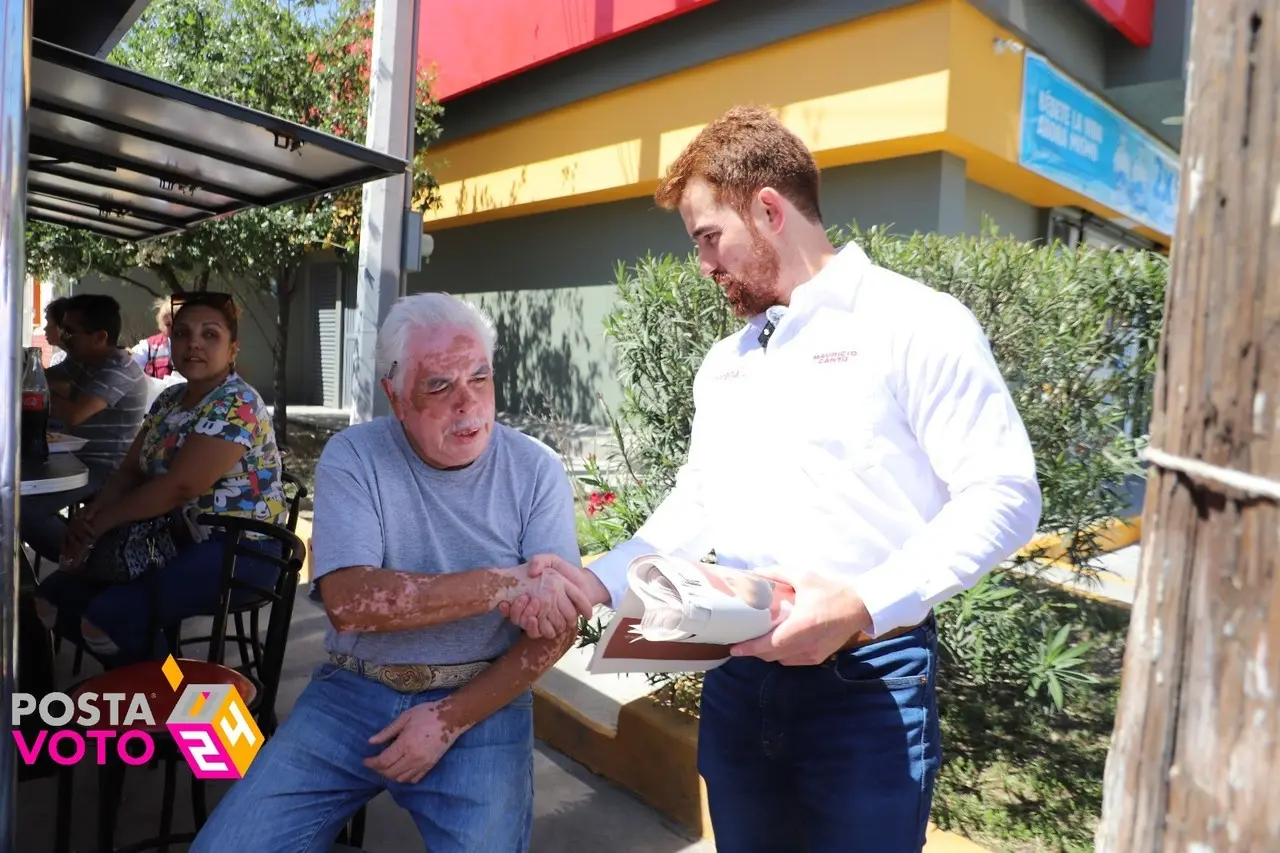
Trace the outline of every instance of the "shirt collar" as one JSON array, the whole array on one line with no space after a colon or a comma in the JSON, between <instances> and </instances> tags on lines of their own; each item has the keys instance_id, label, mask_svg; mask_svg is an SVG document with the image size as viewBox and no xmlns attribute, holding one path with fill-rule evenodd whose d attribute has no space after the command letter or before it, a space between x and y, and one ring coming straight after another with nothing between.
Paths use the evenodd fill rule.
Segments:
<instances>
[{"instance_id":1,"label":"shirt collar","mask_svg":"<svg viewBox=\"0 0 1280 853\"><path fill-rule=\"evenodd\" d=\"M793 292L786 314L805 315L823 307L850 310L859 285L866 270L872 266L870 259L862 249L852 241L837 251L836 256L811 279L797 287ZM750 323L754 328L762 329L767 322L766 314L760 313L751 318Z\"/></svg>"},{"instance_id":2,"label":"shirt collar","mask_svg":"<svg viewBox=\"0 0 1280 853\"><path fill-rule=\"evenodd\" d=\"M857 244L849 242L837 252L836 256L814 277L793 291L789 310L810 313L818 308L827 307L847 310L852 306L855 295L866 269L872 266L869 258Z\"/></svg>"}]
</instances>

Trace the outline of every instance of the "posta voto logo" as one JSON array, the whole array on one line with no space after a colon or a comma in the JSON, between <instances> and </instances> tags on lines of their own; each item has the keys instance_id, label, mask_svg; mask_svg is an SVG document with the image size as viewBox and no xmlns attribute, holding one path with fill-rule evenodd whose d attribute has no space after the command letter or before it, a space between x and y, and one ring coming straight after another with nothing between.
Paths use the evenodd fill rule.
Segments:
<instances>
[{"instance_id":1,"label":"posta voto logo","mask_svg":"<svg viewBox=\"0 0 1280 853\"><path fill-rule=\"evenodd\" d=\"M105 765L112 751L124 763L136 766L148 763L155 753L154 733L160 730L151 707L157 693L109 693L81 692L73 696L55 691L39 698L27 693L13 693L12 706L13 735L23 762L31 766L44 755L60 765L72 765L88 759ZM264 737L235 686L230 684L187 684L163 725L176 743L195 776L202 779L242 779L262 745ZM172 690L177 693L185 675L171 654L160 667ZM43 727L33 734L19 728L29 715L36 714Z\"/></svg>"}]
</instances>

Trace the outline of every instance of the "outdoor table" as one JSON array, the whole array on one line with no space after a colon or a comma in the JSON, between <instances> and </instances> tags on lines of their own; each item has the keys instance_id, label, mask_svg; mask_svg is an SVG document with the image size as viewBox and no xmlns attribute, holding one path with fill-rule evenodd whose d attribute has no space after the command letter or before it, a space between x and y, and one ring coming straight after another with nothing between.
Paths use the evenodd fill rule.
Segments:
<instances>
[{"instance_id":1,"label":"outdoor table","mask_svg":"<svg viewBox=\"0 0 1280 853\"><path fill-rule=\"evenodd\" d=\"M51 453L45 464L33 470L23 468L20 492L22 496L46 494L68 491L87 485L89 472L87 466L71 453Z\"/></svg>"}]
</instances>

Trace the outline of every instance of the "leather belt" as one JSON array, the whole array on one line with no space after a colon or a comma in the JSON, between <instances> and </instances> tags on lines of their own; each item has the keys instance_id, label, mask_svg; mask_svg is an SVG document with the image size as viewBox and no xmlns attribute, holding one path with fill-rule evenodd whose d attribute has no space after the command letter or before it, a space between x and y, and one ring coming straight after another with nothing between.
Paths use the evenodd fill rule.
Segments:
<instances>
[{"instance_id":1,"label":"leather belt","mask_svg":"<svg viewBox=\"0 0 1280 853\"><path fill-rule=\"evenodd\" d=\"M860 631L855 634L838 650L837 654L848 652L876 643L900 637L912 632L934 619L932 612L926 618L915 624L892 629L878 636L873 637L865 632Z\"/></svg>"},{"instance_id":2,"label":"leather belt","mask_svg":"<svg viewBox=\"0 0 1280 853\"><path fill-rule=\"evenodd\" d=\"M480 662L450 665L412 664L373 664L347 654L331 653L330 660L336 665L402 693L412 694L434 689L452 689L465 685L490 666L489 662Z\"/></svg>"}]
</instances>

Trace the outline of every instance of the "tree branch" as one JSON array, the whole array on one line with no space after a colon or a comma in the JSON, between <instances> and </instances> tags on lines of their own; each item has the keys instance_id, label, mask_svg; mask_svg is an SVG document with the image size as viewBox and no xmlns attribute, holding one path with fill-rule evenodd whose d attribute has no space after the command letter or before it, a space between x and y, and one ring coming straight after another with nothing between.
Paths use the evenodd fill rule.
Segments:
<instances>
[{"instance_id":1,"label":"tree branch","mask_svg":"<svg viewBox=\"0 0 1280 853\"><path fill-rule=\"evenodd\" d=\"M150 268L157 275L164 280L169 287L171 294L180 294L185 292L175 271L166 264L161 264Z\"/></svg>"},{"instance_id":2,"label":"tree branch","mask_svg":"<svg viewBox=\"0 0 1280 853\"><path fill-rule=\"evenodd\" d=\"M138 287L146 291L156 298L163 298L164 295L146 283L127 275L117 275L116 277L122 281Z\"/></svg>"}]
</instances>

